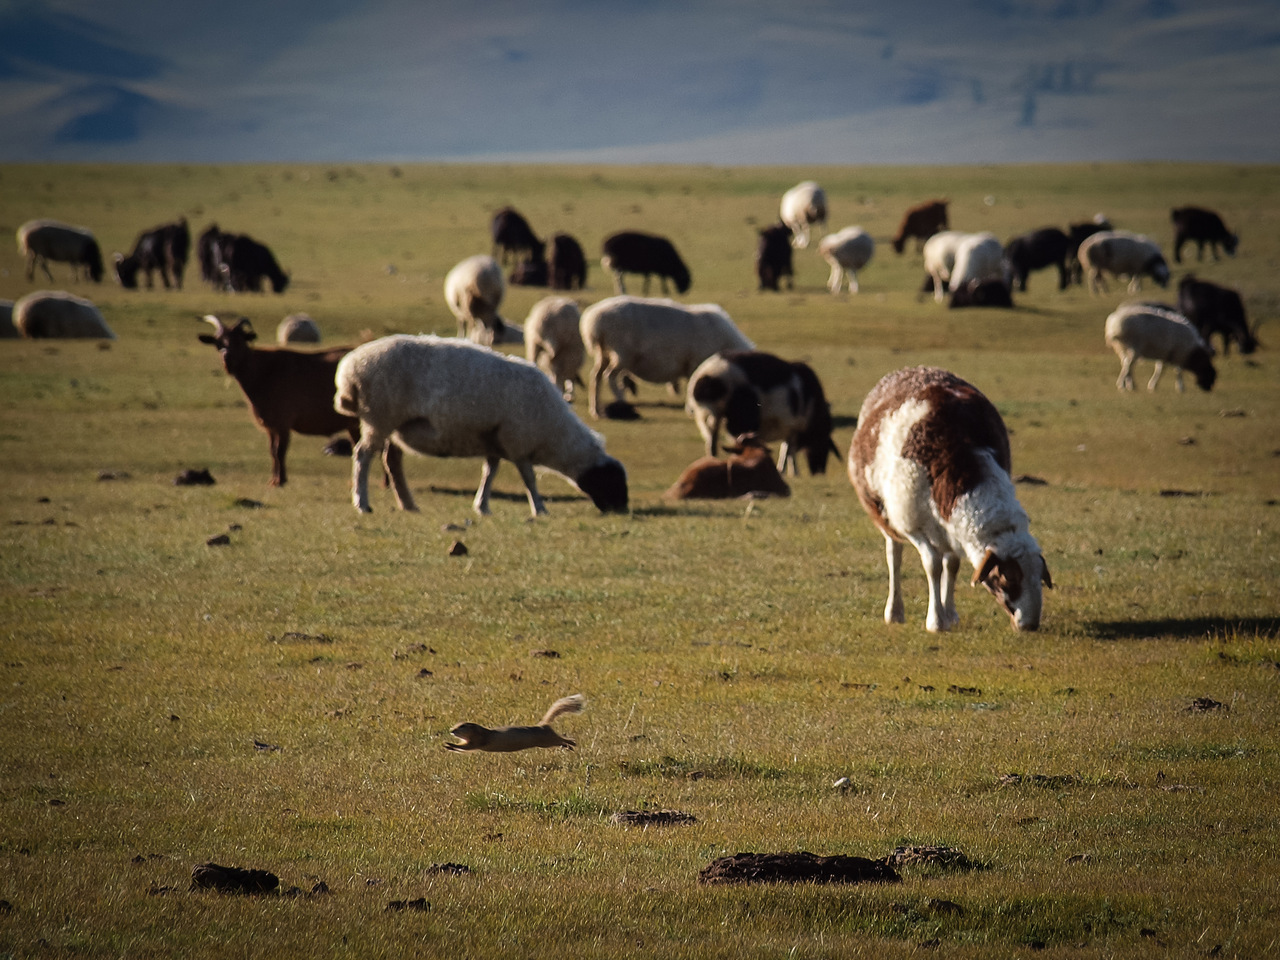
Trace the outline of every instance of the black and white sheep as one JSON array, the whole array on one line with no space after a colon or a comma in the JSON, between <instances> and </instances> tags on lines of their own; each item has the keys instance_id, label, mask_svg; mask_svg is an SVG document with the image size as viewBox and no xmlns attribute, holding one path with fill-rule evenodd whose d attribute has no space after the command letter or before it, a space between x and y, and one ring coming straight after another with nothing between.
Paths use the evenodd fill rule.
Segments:
<instances>
[{"instance_id":1,"label":"black and white sheep","mask_svg":"<svg viewBox=\"0 0 1280 960\"><path fill-rule=\"evenodd\" d=\"M829 454L836 451L832 438L833 422L829 405L818 376L806 363L788 361L769 353L757 351L727 351L714 354L699 365L688 381L686 411L693 417L705 442L707 455L715 457L722 426L732 438L752 433L762 441L781 441L777 467L780 472L796 475L796 453L804 450L811 475L824 474Z\"/></svg>"},{"instance_id":2,"label":"black and white sheep","mask_svg":"<svg viewBox=\"0 0 1280 960\"><path fill-rule=\"evenodd\" d=\"M780 281L785 277L789 290L794 288L793 248L791 243L792 231L786 224L780 222L759 230L755 260L756 272L760 290L780 291Z\"/></svg>"},{"instance_id":3,"label":"black and white sheep","mask_svg":"<svg viewBox=\"0 0 1280 960\"><path fill-rule=\"evenodd\" d=\"M115 273L122 287L132 289L138 288L138 273L144 274L147 289L153 288L153 274L158 271L165 289L182 289L184 274L190 248L190 233L185 217L180 217L178 221L161 225L142 232L138 237L130 254L126 256L116 253L113 257Z\"/></svg>"},{"instance_id":4,"label":"black and white sheep","mask_svg":"<svg viewBox=\"0 0 1280 960\"><path fill-rule=\"evenodd\" d=\"M1078 249L1078 259L1081 266L1088 274L1091 293L1097 294L1108 289L1103 274L1110 273L1117 277L1124 275L1130 276L1128 292L1140 292L1142 276L1147 275L1162 287L1167 287L1170 275L1168 265L1158 245L1145 236L1125 231L1101 231L1085 239Z\"/></svg>"},{"instance_id":5,"label":"black and white sheep","mask_svg":"<svg viewBox=\"0 0 1280 960\"><path fill-rule=\"evenodd\" d=\"M863 269L873 257L875 248L874 239L859 226L850 226L822 238L819 244L819 252L831 267L828 283L829 290L834 294L839 294L843 281L847 278L849 293L858 293L857 271Z\"/></svg>"},{"instance_id":6,"label":"black and white sheep","mask_svg":"<svg viewBox=\"0 0 1280 960\"><path fill-rule=\"evenodd\" d=\"M26 276L28 281L34 280L35 267L38 262L50 281L54 279L49 269L49 261L64 262L72 266L74 278L79 281L81 266L85 267L89 278L94 282L102 281L104 267L100 247L89 229L49 219L39 219L23 223L16 232L19 253L27 259Z\"/></svg>"},{"instance_id":7,"label":"black and white sheep","mask_svg":"<svg viewBox=\"0 0 1280 960\"><path fill-rule=\"evenodd\" d=\"M609 236L603 243L602 267L614 277L615 292L625 294L624 273L637 273L644 276L643 291L647 296L651 274L660 277L664 296L668 293L667 279L671 279L680 294L687 292L691 283L690 272L672 243L667 238L635 231L622 231Z\"/></svg>"},{"instance_id":8,"label":"black and white sheep","mask_svg":"<svg viewBox=\"0 0 1280 960\"><path fill-rule=\"evenodd\" d=\"M1203 260L1204 244L1209 243L1214 260L1219 260L1218 247L1220 243L1228 255L1234 256L1238 245L1238 236L1228 230L1219 214L1207 209L1191 206L1171 210L1171 218L1174 228L1174 261L1181 264L1181 249L1186 242L1191 241L1197 243L1197 261Z\"/></svg>"},{"instance_id":9,"label":"black and white sheep","mask_svg":"<svg viewBox=\"0 0 1280 960\"><path fill-rule=\"evenodd\" d=\"M780 219L792 232L792 245L799 250L808 247L810 227L825 228L828 214L827 199L823 188L813 181L803 181L785 192L780 202Z\"/></svg>"},{"instance_id":10,"label":"black and white sheep","mask_svg":"<svg viewBox=\"0 0 1280 960\"><path fill-rule=\"evenodd\" d=\"M89 300L61 291L36 291L17 300L12 307L12 323L20 334L28 338L82 338L115 339L115 335L107 325L100 310Z\"/></svg>"},{"instance_id":11,"label":"black and white sheep","mask_svg":"<svg viewBox=\"0 0 1280 960\"><path fill-rule=\"evenodd\" d=\"M524 326L526 358L545 371L556 386L562 390L566 401L572 402L575 385L581 383L580 370L585 358L585 352L580 333L581 311L576 301L568 297L552 296L537 301L531 309Z\"/></svg>"},{"instance_id":12,"label":"black and white sheep","mask_svg":"<svg viewBox=\"0 0 1280 960\"><path fill-rule=\"evenodd\" d=\"M308 315L304 313L294 313L285 317L277 327L276 336L277 343L282 346L292 343L319 343L322 339L320 329L314 320Z\"/></svg>"},{"instance_id":13,"label":"black and white sheep","mask_svg":"<svg viewBox=\"0 0 1280 960\"><path fill-rule=\"evenodd\" d=\"M1232 341L1238 344L1241 354L1251 354L1257 349L1256 328L1249 327L1242 298L1237 291L1188 275L1179 282L1177 308L1198 330L1208 343L1213 333L1219 334L1223 342L1223 356L1228 355Z\"/></svg>"},{"instance_id":14,"label":"black and white sheep","mask_svg":"<svg viewBox=\"0 0 1280 960\"><path fill-rule=\"evenodd\" d=\"M484 457L481 482L472 506L480 515L488 514L492 480L502 458L514 463L526 487L530 508L535 516L547 513L536 484L535 465L557 472L588 496L601 512L625 512L628 502L626 473L621 463L605 453L603 438L587 427L575 414L543 372L523 358L509 357L468 341L427 336L394 335L358 346L337 365L335 408L341 413L359 418L362 432L354 454L352 497L358 511L369 512L368 473L373 457L382 456L401 510L417 509L399 461L387 456L393 446L431 457Z\"/></svg>"},{"instance_id":15,"label":"black and white sheep","mask_svg":"<svg viewBox=\"0 0 1280 960\"><path fill-rule=\"evenodd\" d=\"M506 323L498 312L506 290L506 283L500 263L491 256L480 254L463 259L448 272L444 285L445 299L458 324L458 336L485 344L504 342Z\"/></svg>"},{"instance_id":16,"label":"black and white sheep","mask_svg":"<svg viewBox=\"0 0 1280 960\"><path fill-rule=\"evenodd\" d=\"M925 628L932 632L949 630L959 622L953 594L962 555L974 565L973 586L982 583L1007 612L1016 630L1038 630L1042 614L1043 586L1052 587L1050 573L1036 541L1029 532L1029 519L1018 501L1011 473L1011 457L1007 430L996 408L979 390L953 374L937 368L919 367L899 370L883 377L864 400L849 452L848 474L862 505L885 538L890 590L883 616L888 624L906 620L900 581L904 541L916 547L929 580L929 602Z\"/></svg>"},{"instance_id":17,"label":"black and white sheep","mask_svg":"<svg viewBox=\"0 0 1280 960\"><path fill-rule=\"evenodd\" d=\"M1184 391L1182 374L1185 369L1195 374L1197 385L1203 390L1211 391L1217 375L1211 360L1212 349L1192 324L1174 309L1157 304L1140 302L1122 305L1109 315L1105 324L1105 341L1116 353L1122 364L1117 386L1120 390L1132 390L1134 386L1132 367L1137 358L1155 360L1155 370L1148 384L1148 390L1155 390L1166 362L1177 367L1176 384L1179 393Z\"/></svg>"},{"instance_id":18,"label":"black and white sheep","mask_svg":"<svg viewBox=\"0 0 1280 960\"><path fill-rule=\"evenodd\" d=\"M667 383L675 393L680 380L689 377L705 359L715 353L730 350L751 350L754 346L738 329L725 311L716 304L684 305L671 300L618 296L597 302L583 312L580 330L584 346L594 361L589 387L589 409L592 417L601 417L599 397L601 380L605 377L618 402L625 402L621 379L627 374L651 383Z\"/></svg>"}]
</instances>

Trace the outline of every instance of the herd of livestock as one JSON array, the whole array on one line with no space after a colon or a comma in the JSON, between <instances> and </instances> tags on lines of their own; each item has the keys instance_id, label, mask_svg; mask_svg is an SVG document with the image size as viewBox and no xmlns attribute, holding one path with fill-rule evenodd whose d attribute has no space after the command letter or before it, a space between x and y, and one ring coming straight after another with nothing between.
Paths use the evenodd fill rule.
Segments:
<instances>
[{"instance_id":1,"label":"herd of livestock","mask_svg":"<svg viewBox=\"0 0 1280 960\"><path fill-rule=\"evenodd\" d=\"M630 230L606 238L600 263L612 276L617 294L582 309L571 295L551 295L537 302L522 326L501 317L500 308L508 283L570 291L584 288L588 265L579 241L564 232L542 241L518 211L506 206L492 217L493 252L464 259L445 277L445 300L458 321L458 337L391 335L353 347L302 353L283 344L319 340L318 328L305 314L285 318L276 349L255 348L256 333L247 318L230 325L211 315L201 340L215 347L270 440L273 485L284 485L290 434L348 435L353 445L351 498L358 511L369 511L368 471L380 459L400 509L416 509L402 470L402 449L429 456L482 458L484 465L473 508L487 515L493 476L503 458L517 466L534 516L547 512L536 483L535 466L555 471L575 485L603 512L627 511L627 472L571 408L582 365L592 358L587 407L591 418L638 416L627 399L637 380L685 387L686 405L706 443L706 456L688 467L667 493L668 498L786 495L801 452L811 473L822 473L835 448L831 412L818 377L809 366L757 350L720 306L667 300L668 280L683 295L693 277L670 239ZM1053 583L1010 480L1009 441L999 413L977 389L944 370L912 368L888 374L865 399L848 457L849 476L864 507L885 537L891 584L885 620L903 620L899 567L904 542L918 550L930 582L928 630L947 630L957 622L953 596L960 559L965 557L1020 630L1039 627L1042 587ZM1128 277L1135 292L1145 276L1166 287L1171 273L1158 244L1144 236L1114 229L1106 220L1038 229L1002 244L993 234L949 230L946 200L933 200L908 209L891 244L899 255L913 238L925 266L924 290L954 306L1010 306L1032 271L1056 268L1060 290L1086 279L1094 291L1105 288L1105 276ZM1248 354L1258 346L1238 292L1188 276L1179 283L1177 307L1140 301L1124 304L1108 317L1104 336L1123 362L1118 387L1132 389L1132 363L1140 357L1156 361L1153 390L1165 364L1190 372L1205 391L1215 383L1210 334ZM760 230L754 266L761 291L793 283L793 254L826 228L827 200L820 185L808 180L783 194L778 223ZM290 280L265 244L212 225L194 243L202 281L221 291L284 291ZM0 335L112 337L100 313L87 299L44 290L21 299L0 316ZM112 258L118 283L181 289L192 244L186 218L142 232L130 253ZM59 261L99 282L105 273L102 254L90 230L38 219L17 230L29 278ZM872 260L876 243L858 226L822 235L817 250L831 266L829 290L858 292L857 274ZM1188 242L1234 254L1239 240L1212 211L1186 206L1172 211L1175 262ZM626 295L625 274L660 279L664 298ZM527 360L493 350L500 343L524 344ZM768 443L781 444L776 465L768 454ZM614 401L602 403L601 384L607 383Z\"/></svg>"}]
</instances>

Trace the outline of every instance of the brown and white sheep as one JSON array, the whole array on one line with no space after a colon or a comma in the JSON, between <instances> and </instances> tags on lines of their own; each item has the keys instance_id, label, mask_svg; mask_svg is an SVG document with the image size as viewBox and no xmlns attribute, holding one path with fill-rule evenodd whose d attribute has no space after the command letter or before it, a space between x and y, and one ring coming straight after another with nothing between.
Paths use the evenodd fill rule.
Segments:
<instances>
[{"instance_id":1,"label":"brown and white sheep","mask_svg":"<svg viewBox=\"0 0 1280 960\"><path fill-rule=\"evenodd\" d=\"M849 477L864 508L884 536L889 573L889 595L883 615L887 624L905 621L900 576L903 542L909 542L917 549L929 580L930 596L925 628L932 632L949 630L959 622L953 594L962 555L975 566L973 584L981 583L996 597L1017 630L1037 630L1042 614L1042 585L1052 587L1049 571L1013 487L1008 433L997 410L979 390L953 374L937 368L919 367L897 370L881 379L864 400L848 458Z\"/></svg>"}]
</instances>

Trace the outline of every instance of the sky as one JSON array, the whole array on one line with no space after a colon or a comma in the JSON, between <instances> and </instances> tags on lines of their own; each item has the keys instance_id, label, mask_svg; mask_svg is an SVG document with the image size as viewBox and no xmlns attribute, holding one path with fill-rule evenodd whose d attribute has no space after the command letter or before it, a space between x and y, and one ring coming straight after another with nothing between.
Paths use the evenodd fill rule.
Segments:
<instances>
[{"instance_id":1,"label":"sky","mask_svg":"<svg viewBox=\"0 0 1280 960\"><path fill-rule=\"evenodd\" d=\"M216 0L0 0L0 162L277 162L444 161L751 164L947 164L1156 160L1280 163L1280 0L772 0Z\"/></svg>"}]
</instances>

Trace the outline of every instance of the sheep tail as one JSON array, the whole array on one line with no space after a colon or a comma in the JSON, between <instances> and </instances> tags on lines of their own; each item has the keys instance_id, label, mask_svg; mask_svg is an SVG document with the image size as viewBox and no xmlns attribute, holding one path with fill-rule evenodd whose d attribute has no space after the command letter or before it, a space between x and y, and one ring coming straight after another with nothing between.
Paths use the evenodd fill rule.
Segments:
<instances>
[{"instance_id":1,"label":"sheep tail","mask_svg":"<svg viewBox=\"0 0 1280 960\"><path fill-rule=\"evenodd\" d=\"M555 701L550 707L540 722L540 726L548 726L558 717L563 714L582 712L585 706L585 697L581 694L574 694Z\"/></svg>"},{"instance_id":2,"label":"sheep tail","mask_svg":"<svg viewBox=\"0 0 1280 960\"><path fill-rule=\"evenodd\" d=\"M335 409L342 414L349 416L358 416L358 387L352 383L344 386L344 392L337 394L335 398Z\"/></svg>"}]
</instances>

